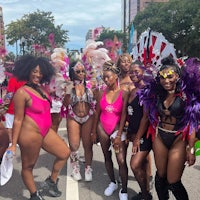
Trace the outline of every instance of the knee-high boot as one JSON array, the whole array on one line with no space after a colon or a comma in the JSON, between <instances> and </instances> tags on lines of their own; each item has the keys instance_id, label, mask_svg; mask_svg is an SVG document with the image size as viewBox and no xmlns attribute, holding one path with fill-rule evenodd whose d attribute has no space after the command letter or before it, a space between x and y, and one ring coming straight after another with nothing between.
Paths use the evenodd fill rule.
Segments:
<instances>
[{"instance_id":1,"label":"knee-high boot","mask_svg":"<svg viewBox=\"0 0 200 200\"><path fill-rule=\"evenodd\" d=\"M167 179L159 176L157 172L156 174L155 179L155 186L158 198L160 199L158 200L168 200L169 198L168 186Z\"/></svg>"},{"instance_id":2,"label":"knee-high boot","mask_svg":"<svg viewBox=\"0 0 200 200\"><path fill-rule=\"evenodd\" d=\"M169 188L172 192L176 199L177 200L189 200L187 192L181 181L181 180L175 183L169 184Z\"/></svg>"}]
</instances>

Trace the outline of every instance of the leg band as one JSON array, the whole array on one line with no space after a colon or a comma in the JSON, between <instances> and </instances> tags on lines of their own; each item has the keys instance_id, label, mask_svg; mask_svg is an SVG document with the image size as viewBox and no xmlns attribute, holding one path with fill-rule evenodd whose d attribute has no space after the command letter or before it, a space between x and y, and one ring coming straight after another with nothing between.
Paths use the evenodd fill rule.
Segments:
<instances>
[{"instance_id":1,"label":"leg band","mask_svg":"<svg viewBox=\"0 0 200 200\"><path fill-rule=\"evenodd\" d=\"M157 172L156 171L155 182L155 186L156 190L159 200L168 200L169 198L168 186L167 179L159 176Z\"/></svg>"},{"instance_id":2,"label":"leg band","mask_svg":"<svg viewBox=\"0 0 200 200\"><path fill-rule=\"evenodd\" d=\"M79 156L78 151L73 151L75 152L71 152L70 157L72 162L77 162L79 160Z\"/></svg>"},{"instance_id":3,"label":"leg band","mask_svg":"<svg viewBox=\"0 0 200 200\"><path fill-rule=\"evenodd\" d=\"M175 183L169 184L169 188L172 192L176 199L177 200L189 200L187 192L181 181L181 180Z\"/></svg>"}]
</instances>

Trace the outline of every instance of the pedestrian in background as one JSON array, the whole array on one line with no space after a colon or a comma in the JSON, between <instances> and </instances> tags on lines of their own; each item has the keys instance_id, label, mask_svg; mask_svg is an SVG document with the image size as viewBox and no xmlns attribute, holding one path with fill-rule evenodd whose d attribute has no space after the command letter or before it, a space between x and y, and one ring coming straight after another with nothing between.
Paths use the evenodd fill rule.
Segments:
<instances>
[{"instance_id":1,"label":"pedestrian in background","mask_svg":"<svg viewBox=\"0 0 200 200\"><path fill-rule=\"evenodd\" d=\"M8 131L10 146L12 142L12 130L14 118L14 106L13 97L15 93L19 88L25 84L25 81L18 81L16 77L13 76L9 78L7 88L7 93L4 98L4 103L5 101L8 105L6 106L8 107L6 112L5 115L5 127L6 127Z\"/></svg>"},{"instance_id":2,"label":"pedestrian in background","mask_svg":"<svg viewBox=\"0 0 200 200\"><path fill-rule=\"evenodd\" d=\"M120 69L119 82L120 88L128 92L129 94L134 87L134 85L130 77L129 73L130 67L132 63L132 61L133 61L131 56L127 53L123 53L123 54L119 56L117 63L117 67Z\"/></svg>"}]
</instances>

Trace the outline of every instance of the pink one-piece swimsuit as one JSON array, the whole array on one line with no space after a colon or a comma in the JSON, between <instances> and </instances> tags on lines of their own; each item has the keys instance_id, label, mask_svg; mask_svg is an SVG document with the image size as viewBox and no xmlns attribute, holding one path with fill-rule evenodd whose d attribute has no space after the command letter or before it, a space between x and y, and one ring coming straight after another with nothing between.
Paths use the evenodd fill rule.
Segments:
<instances>
[{"instance_id":1,"label":"pink one-piece swimsuit","mask_svg":"<svg viewBox=\"0 0 200 200\"><path fill-rule=\"evenodd\" d=\"M123 105L123 101L122 92L121 90L116 100L112 103L108 103L106 99L106 93L105 90L100 101L100 106L101 112L100 117L100 121L103 128L106 133L106 134L111 135L115 129L116 125L119 123L121 116Z\"/></svg>"}]
</instances>

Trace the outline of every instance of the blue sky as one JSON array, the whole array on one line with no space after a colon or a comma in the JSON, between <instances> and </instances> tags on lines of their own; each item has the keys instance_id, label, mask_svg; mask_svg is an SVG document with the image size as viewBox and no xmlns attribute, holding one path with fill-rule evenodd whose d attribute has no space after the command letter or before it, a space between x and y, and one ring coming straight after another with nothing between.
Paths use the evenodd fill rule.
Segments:
<instances>
[{"instance_id":1,"label":"blue sky","mask_svg":"<svg viewBox=\"0 0 200 200\"><path fill-rule=\"evenodd\" d=\"M0 5L3 9L4 25L8 24L12 21L16 21L16 20L21 18L24 14L28 14L33 12L38 9L41 11L51 11L55 19L55 24L58 25L63 24L63 29L67 29L69 32L69 36L70 42L66 43L66 48L73 49L79 49L85 46L85 38L87 31L91 28L95 28L103 25L105 27L110 27L117 30L121 30L121 0L59 0L0 0Z\"/></svg>"}]
</instances>

